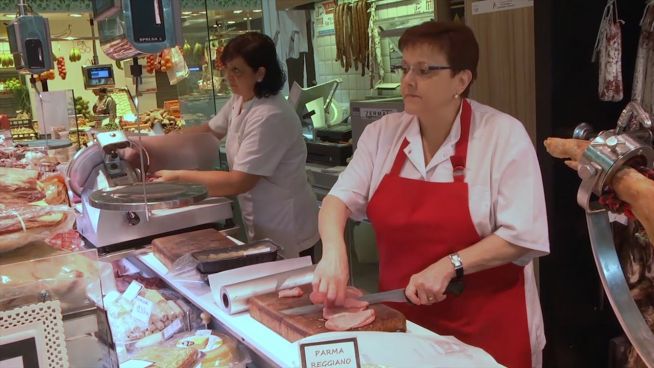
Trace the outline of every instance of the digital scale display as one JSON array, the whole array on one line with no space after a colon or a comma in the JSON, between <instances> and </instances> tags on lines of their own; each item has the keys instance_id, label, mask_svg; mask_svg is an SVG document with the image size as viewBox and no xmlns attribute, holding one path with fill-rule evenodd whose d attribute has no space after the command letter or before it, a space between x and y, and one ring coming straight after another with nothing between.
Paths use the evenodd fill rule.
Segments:
<instances>
[{"instance_id":1,"label":"digital scale display","mask_svg":"<svg viewBox=\"0 0 654 368\"><path fill-rule=\"evenodd\" d=\"M84 79L84 84L86 89L92 89L106 87L113 87L115 84L112 65L100 65L86 66L82 67Z\"/></svg>"}]
</instances>

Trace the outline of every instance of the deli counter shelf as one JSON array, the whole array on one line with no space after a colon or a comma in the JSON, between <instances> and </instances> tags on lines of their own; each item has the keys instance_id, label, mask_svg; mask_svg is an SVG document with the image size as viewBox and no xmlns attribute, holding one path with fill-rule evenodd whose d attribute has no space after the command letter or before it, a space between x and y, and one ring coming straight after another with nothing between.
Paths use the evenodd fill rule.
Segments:
<instances>
[{"instance_id":1,"label":"deli counter shelf","mask_svg":"<svg viewBox=\"0 0 654 368\"><path fill-rule=\"evenodd\" d=\"M215 303L209 286L204 283L191 283L187 281L177 281L172 278L165 265L158 260L153 253L138 255L139 260L146 266L152 270L170 286L198 307L212 315L216 322L230 334L246 345L263 361L259 363L266 366L287 367L301 367L300 356L297 344L288 341L278 334L254 319L246 312L230 315L224 311ZM407 320L407 333L431 336L437 336L434 333Z\"/></svg>"}]
</instances>

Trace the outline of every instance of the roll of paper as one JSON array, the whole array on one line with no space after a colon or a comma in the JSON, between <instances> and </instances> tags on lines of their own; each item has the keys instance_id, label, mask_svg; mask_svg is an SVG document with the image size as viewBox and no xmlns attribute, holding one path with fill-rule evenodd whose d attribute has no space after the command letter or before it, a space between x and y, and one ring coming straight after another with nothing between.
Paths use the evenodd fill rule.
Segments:
<instances>
[{"instance_id":1,"label":"roll of paper","mask_svg":"<svg viewBox=\"0 0 654 368\"><path fill-rule=\"evenodd\" d=\"M218 305L225 311L230 314L238 313L248 310L248 299L254 296L311 283L313 279L314 265L310 265L305 267L249 280L222 286L220 293L221 296Z\"/></svg>"}]
</instances>

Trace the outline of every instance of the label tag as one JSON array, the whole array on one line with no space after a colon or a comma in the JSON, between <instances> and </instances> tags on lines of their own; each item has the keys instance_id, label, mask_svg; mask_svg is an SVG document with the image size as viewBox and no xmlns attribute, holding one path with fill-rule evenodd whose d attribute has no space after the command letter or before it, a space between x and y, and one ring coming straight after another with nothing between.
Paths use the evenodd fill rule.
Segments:
<instances>
[{"instance_id":1,"label":"label tag","mask_svg":"<svg viewBox=\"0 0 654 368\"><path fill-rule=\"evenodd\" d=\"M321 368L325 367L334 368L361 368L357 340L356 338L347 338L349 339L330 340L312 343L300 344L300 348L302 368Z\"/></svg>"},{"instance_id":2,"label":"label tag","mask_svg":"<svg viewBox=\"0 0 654 368\"><path fill-rule=\"evenodd\" d=\"M180 319L176 319L176 320L164 329L162 333L163 333L163 339L166 340L170 339L171 337L181 329L182 325Z\"/></svg>"},{"instance_id":3,"label":"label tag","mask_svg":"<svg viewBox=\"0 0 654 368\"><path fill-rule=\"evenodd\" d=\"M360 114L361 118L367 120L377 120L384 116L388 114L397 112L399 110L391 108L360 108Z\"/></svg>"},{"instance_id":4,"label":"label tag","mask_svg":"<svg viewBox=\"0 0 654 368\"><path fill-rule=\"evenodd\" d=\"M128 287L124 292L122 297L129 301L131 301L135 299L144 286L138 282L136 281L132 281Z\"/></svg>"},{"instance_id":5,"label":"label tag","mask_svg":"<svg viewBox=\"0 0 654 368\"><path fill-rule=\"evenodd\" d=\"M146 325L149 325L150 318L154 304L150 301L142 297L137 296L134 301L134 305L132 311L132 317Z\"/></svg>"}]
</instances>

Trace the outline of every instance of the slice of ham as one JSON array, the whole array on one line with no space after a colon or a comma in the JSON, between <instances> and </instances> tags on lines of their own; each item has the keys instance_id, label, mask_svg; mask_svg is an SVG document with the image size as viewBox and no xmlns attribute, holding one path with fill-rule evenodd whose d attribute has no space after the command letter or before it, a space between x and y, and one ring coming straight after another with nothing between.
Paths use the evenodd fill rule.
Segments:
<instances>
[{"instance_id":1,"label":"slice of ham","mask_svg":"<svg viewBox=\"0 0 654 368\"><path fill-rule=\"evenodd\" d=\"M299 287L293 287L295 288L279 290L278 293L278 297L281 298L287 298L300 297L304 295L304 294L303 290Z\"/></svg>"},{"instance_id":2,"label":"slice of ham","mask_svg":"<svg viewBox=\"0 0 654 368\"><path fill-rule=\"evenodd\" d=\"M328 320L339 314L344 313L354 313L362 311L366 309L368 304L366 302L366 306L365 306L358 308L333 307L324 306L323 311L323 318L327 320Z\"/></svg>"},{"instance_id":3,"label":"slice of ham","mask_svg":"<svg viewBox=\"0 0 654 368\"><path fill-rule=\"evenodd\" d=\"M375 309L367 309L362 311L351 313L346 312L337 314L328 319L324 326L329 330L334 331L344 331L365 326L372 323L375 318Z\"/></svg>"}]
</instances>

